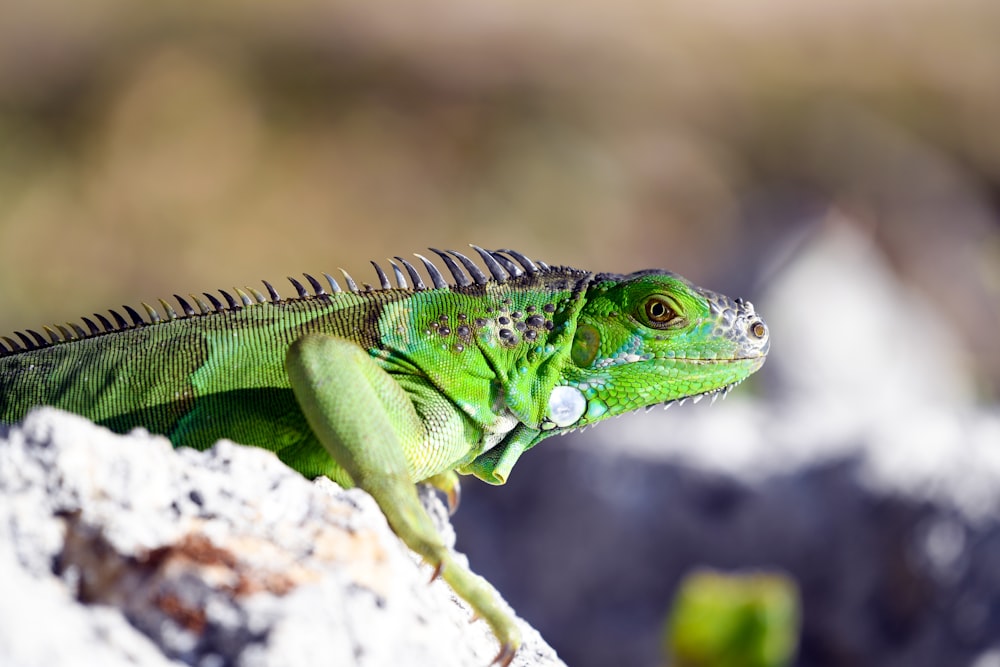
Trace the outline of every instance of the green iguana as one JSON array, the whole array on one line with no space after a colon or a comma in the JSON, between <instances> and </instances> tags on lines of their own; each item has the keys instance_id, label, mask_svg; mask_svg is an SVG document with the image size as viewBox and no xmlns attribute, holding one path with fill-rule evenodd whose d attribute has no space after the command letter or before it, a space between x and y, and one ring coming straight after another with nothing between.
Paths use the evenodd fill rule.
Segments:
<instances>
[{"instance_id":1,"label":"green iguana","mask_svg":"<svg viewBox=\"0 0 1000 667\"><path fill-rule=\"evenodd\" d=\"M452 510L458 502L458 473L471 474L493 484L504 484L519 456L545 438L639 408L705 396L718 397L762 366L768 350L768 330L750 303L703 290L669 271L649 270L625 275L599 274L537 262L511 250L487 251L473 245L487 271L459 252L434 250L455 281L449 282L432 262L419 254L431 287L412 263L398 256L390 263L396 285L374 261L379 284L360 286L344 271L345 288L326 273L329 291L310 275L304 275L312 290L290 277L298 296L284 299L265 281L267 295L250 288L201 296L176 297L182 314L162 299L160 312L144 303L146 318L131 307L92 319L45 328L48 338L31 329L0 340L0 422L18 422L32 406L47 404L75 412L120 433L139 426L167 436L174 445L206 449L222 437L272 450L288 465L309 478L324 475L345 486L357 486L372 494L399 538L426 560L491 627L501 646L495 662L508 665L521 642L515 622L496 602L490 586L453 559L418 499L414 484L425 481L446 492Z\"/></svg>"}]
</instances>

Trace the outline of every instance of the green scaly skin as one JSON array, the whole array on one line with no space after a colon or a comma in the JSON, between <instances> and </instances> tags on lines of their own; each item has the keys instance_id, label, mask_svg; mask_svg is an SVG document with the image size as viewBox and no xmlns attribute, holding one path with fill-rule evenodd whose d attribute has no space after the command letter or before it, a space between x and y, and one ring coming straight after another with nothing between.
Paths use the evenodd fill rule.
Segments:
<instances>
[{"instance_id":1,"label":"green scaly skin","mask_svg":"<svg viewBox=\"0 0 1000 667\"><path fill-rule=\"evenodd\" d=\"M379 286L358 288L346 273L346 290L329 277L329 293L309 275L312 292L293 281L299 297L282 300L266 282L270 298L253 289L226 294L226 306L213 296L181 298L182 316L161 300L163 315L145 304L147 318L126 307L131 323L112 310L113 323L97 314L106 332L85 317L89 333L74 323L48 330L50 341L31 330L0 342L0 422L16 423L35 405L49 404L77 413L121 433L140 426L169 437L175 445L205 449L222 437L272 450L288 465L310 478L324 475L345 486L358 486L374 496L397 535L424 558L491 627L501 644L496 662L508 665L520 643L518 630L484 581L453 560L418 499L413 483L426 481L446 491L453 506L457 500L457 473L473 475L492 484L504 484L519 456L546 437L650 405L725 392L761 367L768 349L768 332L751 304L706 291L667 271L648 271L619 276L548 266L512 251L489 252L474 246L489 274L461 253L436 251L455 280L448 282L434 265L418 254L433 285L428 289L410 262L391 263L397 284L393 287L378 265Z\"/></svg>"}]
</instances>

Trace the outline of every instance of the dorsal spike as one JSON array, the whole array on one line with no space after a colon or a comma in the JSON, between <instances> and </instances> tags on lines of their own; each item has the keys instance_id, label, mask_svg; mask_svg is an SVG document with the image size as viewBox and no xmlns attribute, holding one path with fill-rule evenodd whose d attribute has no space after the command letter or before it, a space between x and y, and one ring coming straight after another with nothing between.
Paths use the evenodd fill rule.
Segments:
<instances>
[{"instance_id":1,"label":"dorsal spike","mask_svg":"<svg viewBox=\"0 0 1000 667\"><path fill-rule=\"evenodd\" d=\"M499 263L510 276L511 278L515 278L524 275L524 270L517 264L509 258L502 254L496 251L488 251L490 255Z\"/></svg>"},{"instance_id":2,"label":"dorsal spike","mask_svg":"<svg viewBox=\"0 0 1000 667\"><path fill-rule=\"evenodd\" d=\"M521 265L527 273L540 273L540 268L531 259L516 251L509 249L502 249L495 252L501 252L511 257Z\"/></svg>"},{"instance_id":3,"label":"dorsal spike","mask_svg":"<svg viewBox=\"0 0 1000 667\"><path fill-rule=\"evenodd\" d=\"M434 288L439 289L448 288L449 286L447 282L436 266L428 259L422 255L417 253L413 253L417 258L421 260L433 284Z\"/></svg>"},{"instance_id":4,"label":"dorsal spike","mask_svg":"<svg viewBox=\"0 0 1000 667\"><path fill-rule=\"evenodd\" d=\"M200 315L207 315L213 312L213 308L211 307L203 300L197 295L192 294L188 295L195 303L199 310ZM204 294L212 298L206 293ZM219 310L216 307L214 310Z\"/></svg>"},{"instance_id":5,"label":"dorsal spike","mask_svg":"<svg viewBox=\"0 0 1000 667\"><path fill-rule=\"evenodd\" d=\"M423 290L427 289L420 275L414 266L405 259L404 259L396 255L395 259L403 265L409 276L415 290Z\"/></svg>"},{"instance_id":6,"label":"dorsal spike","mask_svg":"<svg viewBox=\"0 0 1000 667\"><path fill-rule=\"evenodd\" d=\"M120 330L129 328L129 323L116 311L110 308L109 312L114 320L117 329Z\"/></svg>"},{"instance_id":7,"label":"dorsal spike","mask_svg":"<svg viewBox=\"0 0 1000 667\"><path fill-rule=\"evenodd\" d=\"M41 334L34 330L26 329L27 333L33 338L36 343L38 347L48 347L49 343Z\"/></svg>"},{"instance_id":8,"label":"dorsal spike","mask_svg":"<svg viewBox=\"0 0 1000 667\"><path fill-rule=\"evenodd\" d=\"M303 285L298 281L294 278L289 276L288 279L295 289L299 298L304 298L309 296Z\"/></svg>"},{"instance_id":9,"label":"dorsal spike","mask_svg":"<svg viewBox=\"0 0 1000 667\"><path fill-rule=\"evenodd\" d=\"M210 293L206 292L204 294L211 304L212 309L215 312L221 312L225 310L224 306L222 304L217 297Z\"/></svg>"},{"instance_id":10,"label":"dorsal spike","mask_svg":"<svg viewBox=\"0 0 1000 667\"><path fill-rule=\"evenodd\" d=\"M391 284L388 279L384 271L379 264L374 261L370 261L376 272L380 283L380 288L384 290L388 290L392 288Z\"/></svg>"},{"instance_id":11,"label":"dorsal spike","mask_svg":"<svg viewBox=\"0 0 1000 667\"><path fill-rule=\"evenodd\" d=\"M281 297L273 286L268 281L264 280L262 281L267 291L269 296L272 303L278 303L281 301Z\"/></svg>"},{"instance_id":12,"label":"dorsal spike","mask_svg":"<svg viewBox=\"0 0 1000 667\"><path fill-rule=\"evenodd\" d=\"M150 323L155 324L160 322L161 320L160 314L153 307L147 303L143 302L142 306L146 312Z\"/></svg>"},{"instance_id":13,"label":"dorsal spike","mask_svg":"<svg viewBox=\"0 0 1000 667\"><path fill-rule=\"evenodd\" d=\"M473 284L469 278L461 269L449 255L442 251L434 248L428 248L433 252L442 258L446 266L452 274L458 286L463 287Z\"/></svg>"},{"instance_id":14,"label":"dorsal spike","mask_svg":"<svg viewBox=\"0 0 1000 667\"><path fill-rule=\"evenodd\" d=\"M108 319L99 313L94 313L94 317L100 322L106 332L111 332L115 331L115 328Z\"/></svg>"},{"instance_id":15,"label":"dorsal spike","mask_svg":"<svg viewBox=\"0 0 1000 667\"><path fill-rule=\"evenodd\" d=\"M474 283L481 285L485 285L489 280L479 267L469 258L463 254L456 251L447 251L460 261L468 273Z\"/></svg>"},{"instance_id":16,"label":"dorsal spike","mask_svg":"<svg viewBox=\"0 0 1000 667\"><path fill-rule=\"evenodd\" d=\"M62 342L67 339L64 338L52 327L48 325L44 325L43 328L48 335L50 340L52 344Z\"/></svg>"},{"instance_id":17,"label":"dorsal spike","mask_svg":"<svg viewBox=\"0 0 1000 667\"><path fill-rule=\"evenodd\" d=\"M101 333L99 328L97 326L93 321L86 317L82 317L81 319L87 326L89 330L91 336Z\"/></svg>"},{"instance_id":18,"label":"dorsal spike","mask_svg":"<svg viewBox=\"0 0 1000 667\"><path fill-rule=\"evenodd\" d=\"M324 272L323 275L329 283L332 294L340 293L343 291L340 286L334 278L328 273Z\"/></svg>"},{"instance_id":19,"label":"dorsal spike","mask_svg":"<svg viewBox=\"0 0 1000 667\"><path fill-rule=\"evenodd\" d=\"M176 299L184 313L184 315L190 317L195 315L194 309L193 309L190 304L177 294L173 294L174 298Z\"/></svg>"},{"instance_id":20,"label":"dorsal spike","mask_svg":"<svg viewBox=\"0 0 1000 667\"><path fill-rule=\"evenodd\" d=\"M171 305L161 298L159 301L163 309L165 314L169 320L175 320L178 316L176 312Z\"/></svg>"},{"instance_id":21,"label":"dorsal spike","mask_svg":"<svg viewBox=\"0 0 1000 667\"><path fill-rule=\"evenodd\" d=\"M536 260L535 262L541 271L548 271L551 267L546 263L542 261Z\"/></svg>"},{"instance_id":22,"label":"dorsal spike","mask_svg":"<svg viewBox=\"0 0 1000 667\"><path fill-rule=\"evenodd\" d=\"M232 295L227 292L223 290L218 290L223 296L227 303L229 309L234 311L243 309L242 307L235 299Z\"/></svg>"},{"instance_id":23,"label":"dorsal spike","mask_svg":"<svg viewBox=\"0 0 1000 667\"><path fill-rule=\"evenodd\" d=\"M309 283L313 290L314 296L319 296L326 295L326 292L321 284L310 274L304 273L304 276Z\"/></svg>"},{"instance_id":24,"label":"dorsal spike","mask_svg":"<svg viewBox=\"0 0 1000 667\"><path fill-rule=\"evenodd\" d=\"M236 293L239 298L241 303L244 307L253 305L254 301L248 294L237 287L233 287L233 289Z\"/></svg>"},{"instance_id":25,"label":"dorsal spike","mask_svg":"<svg viewBox=\"0 0 1000 667\"><path fill-rule=\"evenodd\" d=\"M350 291L355 293L359 293L360 291L357 284L347 271L341 268L340 271L344 277L346 283Z\"/></svg>"},{"instance_id":26,"label":"dorsal spike","mask_svg":"<svg viewBox=\"0 0 1000 667\"><path fill-rule=\"evenodd\" d=\"M93 313L94 317L96 318L103 328L105 332L112 332L115 330L114 325L111 324L110 320L99 313Z\"/></svg>"},{"instance_id":27,"label":"dorsal spike","mask_svg":"<svg viewBox=\"0 0 1000 667\"><path fill-rule=\"evenodd\" d=\"M508 274L497 260L493 256L490 252L478 246L469 244L481 257L494 279L498 282L504 282L510 278Z\"/></svg>"},{"instance_id":28,"label":"dorsal spike","mask_svg":"<svg viewBox=\"0 0 1000 667\"><path fill-rule=\"evenodd\" d=\"M0 339L0 357L7 356L13 353Z\"/></svg>"},{"instance_id":29,"label":"dorsal spike","mask_svg":"<svg viewBox=\"0 0 1000 667\"><path fill-rule=\"evenodd\" d=\"M267 298L260 291L255 289L251 287L244 288L252 295L256 303L260 304L267 303Z\"/></svg>"},{"instance_id":30,"label":"dorsal spike","mask_svg":"<svg viewBox=\"0 0 1000 667\"><path fill-rule=\"evenodd\" d=\"M146 322L137 311L133 308L127 305L123 305L123 308L126 312L132 321L133 326L142 326L146 324Z\"/></svg>"},{"instance_id":31,"label":"dorsal spike","mask_svg":"<svg viewBox=\"0 0 1000 667\"><path fill-rule=\"evenodd\" d=\"M408 289L408 284L404 275L402 271L398 265L394 261L388 260L393 270L395 279L396 279L397 288L402 289Z\"/></svg>"},{"instance_id":32,"label":"dorsal spike","mask_svg":"<svg viewBox=\"0 0 1000 667\"><path fill-rule=\"evenodd\" d=\"M33 350L37 347L31 339L27 337L24 333L19 331L15 331L14 335L18 337L22 343L25 349L29 350Z\"/></svg>"},{"instance_id":33,"label":"dorsal spike","mask_svg":"<svg viewBox=\"0 0 1000 667\"><path fill-rule=\"evenodd\" d=\"M76 338L79 339L86 338L87 334L77 323L73 322L68 322L68 327L69 325L76 335Z\"/></svg>"},{"instance_id":34,"label":"dorsal spike","mask_svg":"<svg viewBox=\"0 0 1000 667\"><path fill-rule=\"evenodd\" d=\"M3 336L2 339L7 345L10 349L11 352L18 352L23 351L23 348L16 342L11 338L7 336Z\"/></svg>"}]
</instances>

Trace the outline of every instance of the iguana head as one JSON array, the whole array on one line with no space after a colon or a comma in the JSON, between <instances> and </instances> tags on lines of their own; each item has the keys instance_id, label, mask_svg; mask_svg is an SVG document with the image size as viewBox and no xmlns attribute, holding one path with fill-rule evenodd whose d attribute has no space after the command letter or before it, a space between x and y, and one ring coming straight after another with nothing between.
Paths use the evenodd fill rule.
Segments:
<instances>
[{"instance_id":1,"label":"iguana head","mask_svg":"<svg viewBox=\"0 0 1000 667\"><path fill-rule=\"evenodd\" d=\"M650 270L623 276L603 274L596 276L587 289L577 317L571 352L562 372L562 381L551 393L543 429L574 428L643 407L695 397L723 395L762 366L769 348L769 331L750 302L728 297L697 287L678 275L666 271Z\"/></svg>"}]
</instances>

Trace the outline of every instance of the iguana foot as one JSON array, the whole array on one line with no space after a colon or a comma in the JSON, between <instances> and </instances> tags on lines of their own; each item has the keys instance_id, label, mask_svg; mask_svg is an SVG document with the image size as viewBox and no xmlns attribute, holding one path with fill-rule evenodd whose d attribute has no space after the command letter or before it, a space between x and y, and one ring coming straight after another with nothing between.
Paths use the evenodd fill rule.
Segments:
<instances>
[{"instance_id":1,"label":"iguana foot","mask_svg":"<svg viewBox=\"0 0 1000 667\"><path fill-rule=\"evenodd\" d=\"M508 611L497 602L497 593L484 579L473 573L461 564L453 560L451 553L446 552L438 569L441 576L463 600L469 603L473 613L472 621L480 618L488 623L499 643L500 647L498 654L491 663L505 667L509 665L521 644L521 635L514 619Z\"/></svg>"}]
</instances>

